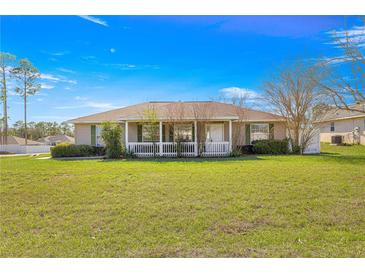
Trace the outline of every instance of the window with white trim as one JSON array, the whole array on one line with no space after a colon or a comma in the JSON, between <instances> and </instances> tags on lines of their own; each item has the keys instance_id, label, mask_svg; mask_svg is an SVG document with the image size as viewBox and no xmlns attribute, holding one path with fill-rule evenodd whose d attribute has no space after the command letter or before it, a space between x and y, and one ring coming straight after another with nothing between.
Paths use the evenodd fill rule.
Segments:
<instances>
[{"instance_id":1,"label":"window with white trim","mask_svg":"<svg viewBox=\"0 0 365 274\"><path fill-rule=\"evenodd\" d=\"M251 142L257 140L267 140L271 137L270 136L269 124L263 123L259 123L255 124L251 124L250 127Z\"/></svg>"}]
</instances>

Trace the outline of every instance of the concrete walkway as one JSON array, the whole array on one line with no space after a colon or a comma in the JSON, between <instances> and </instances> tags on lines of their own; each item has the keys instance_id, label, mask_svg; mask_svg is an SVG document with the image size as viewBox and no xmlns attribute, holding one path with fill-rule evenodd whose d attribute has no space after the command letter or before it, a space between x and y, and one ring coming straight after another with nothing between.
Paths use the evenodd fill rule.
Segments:
<instances>
[{"instance_id":1,"label":"concrete walkway","mask_svg":"<svg viewBox=\"0 0 365 274\"><path fill-rule=\"evenodd\" d=\"M11 157L15 156L13 157L18 156L37 156L41 154L38 153L36 154L0 154L0 157Z\"/></svg>"}]
</instances>

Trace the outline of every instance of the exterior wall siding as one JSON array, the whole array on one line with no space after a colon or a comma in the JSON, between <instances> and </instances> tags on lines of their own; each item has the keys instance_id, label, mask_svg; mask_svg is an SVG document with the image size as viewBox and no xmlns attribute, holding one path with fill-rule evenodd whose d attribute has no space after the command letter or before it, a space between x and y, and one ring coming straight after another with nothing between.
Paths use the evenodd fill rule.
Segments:
<instances>
[{"instance_id":1,"label":"exterior wall siding","mask_svg":"<svg viewBox=\"0 0 365 274\"><path fill-rule=\"evenodd\" d=\"M359 127L360 129L360 143L365 146L365 118L358 118L354 119L350 119L334 121L335 132L331 132L330 127L331 129L331 122L325 122L321 124L320 129L320 141L322 142L326 142L330 143L331 141L331 137L337 135L342 135L345 143L352 144L353 144L354 140L353 139L353 134L352 132L355 127Z\"/></svg>"},{"instance_id":2,"label":"exterior wall siding","mask_svg":"<svg viewBox=\"0 0 365 274\"><path fill-rule=\"evenodd\" d=\"M282 123L273 123L274 125L274 139L281 140L285 139L287 137L286 134L286 127L284 122L280 122Z\"/></svg>"},{"instance_id":3,"label":"exterior wall siding","mask_svg":"<svg viewBox=\"0 0 365 274\"><path fill-rule=\"evenodd\" d=\"M91 124L75 124L75 144L80 145L80 144L91 145Z\"/></svg>"},{"instance_id":4,"label":"exterior wall siding","mask_svg":"<svg viewBox=\"0 0 365 274\"><path fill-rule=\"evenodd\" d=\"M84 144L91 145L91 124L75 124L75 144ZM243 145L246 143L245 136L245 123L232 122L232 138L238 138L236 145ZM276 122L274 125L274 139L278 139L280 140L286 138L286 128L284 123L280 122ZM129 122L128 137L129 142L138 142L137 129L137 122ZM202 135L200 139L201 141L205 141L205 125L208 123L223 123L221 122L198 122L198 134ZM229 122L223 122L224 126L224 141L229 141ZM169 130L169 124L165 124L165 138L164 142L168 142ZM125 144L125 124L122 124L123 131L122 134L122 143ZM232 141L235 143L235 140Z\"/></svg>"}]
</instances>

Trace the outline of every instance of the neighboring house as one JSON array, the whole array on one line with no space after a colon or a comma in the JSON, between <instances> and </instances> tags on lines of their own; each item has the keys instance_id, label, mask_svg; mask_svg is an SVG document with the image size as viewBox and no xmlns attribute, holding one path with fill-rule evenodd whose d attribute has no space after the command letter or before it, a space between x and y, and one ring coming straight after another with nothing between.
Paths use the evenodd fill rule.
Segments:
<instances>
[{"instance_id":1,"label":"neighboring house","mask_svg":"<svg viewBox=\"0 0 365 274\"><path fill-rule=\"evenodd\" d=\"M156 155L173 157L178 155L194 157L199 155L204 156L224 156L229 154L233 148L240 145L251 144L252 141L262 139L286 139L286 129L283 117L266 112L243 108L230 104L211 101L193 101L191 102L148 102L108 111L78 118L68 121L75 124L75 144L85 144L97 146L102 146L101 131L101 124L106 121L119 122L123 127L124 131L122 140L127 150L134 153L138 156L152 156ZM158 127L155 141L151 135L151 124L146 114L152 112L156 114Z\"/></svg>"},{"instance_id":2,"label":"neighboring house","mask_svg":"<svg viewBox=\"0 0 365 274\"><path fill-rule=\"evenodd\" d=\"M75 142L75 138L64 134L59 134L59 135L43 137L43 138L38 139L39 142L49 145L54 146L61 143L65 143L74 144Z\"/></svg>"},{"instance_id":3,"label":"neighboring house","mask_svg":"<svg viewBox=\"0 0 365 274\"><path fill-rule=\"evenodd\" d=\"M25 139L20 137L14 136L8 136L7 139L7 145L25 145ZM42 143L35 141L27 139L27 145L43 145ZM2 138L0 138L0 145L4 145L3 142Z\"/></svg>"},{"instance_id":4,"label":"neighboring house","mask_svg":"<svg viewBox=\"0 0 365 274\"><path fill-rule=\"evenodd\" d=\"M337 109L333 108L325 113L320 119L320 142L336 143L359 144L365 145L365 113L360 111L352 110L353 111ZM351 106L359 110L365 111L365 103L360 103Z\"/></svg>"},{"instance_id":5,"label":"neighboring house","mask_svg":"<svg viewBox=\"0 0 365 274\"><path fill-rule=\"evenodd\" d=\"M27 145L25 145L25 139L20 137L12 136L8 136L7 139L7 145L3 144L2 138L0 138L0 153L4 152L11 153L21 154L34 153L49 153L50 151L50 146L44 144L39 142L28 139L27 141Z\"/></svg>"}]
</instances>

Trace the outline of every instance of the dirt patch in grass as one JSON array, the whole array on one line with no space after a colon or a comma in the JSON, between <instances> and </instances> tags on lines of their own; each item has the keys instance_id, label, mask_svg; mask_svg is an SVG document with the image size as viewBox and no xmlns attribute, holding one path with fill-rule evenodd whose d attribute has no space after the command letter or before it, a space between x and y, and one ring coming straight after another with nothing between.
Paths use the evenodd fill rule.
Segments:
<instances>
[{"instance_id":1,"label":"dirt patch in grass","mask_svg":"<svg viewBox=\"0 0 365 274\"><path fill-rule=\"evenodd\" d=\"M217 230L224 233L231 234L245 234L249 232L257 229L263 226L272 224L268 221L263 219L259 219L259 220L250 221L244 220L236 220L228 224L222 224L216 225L216 230Z\"/></svg>"}]
</instances>

